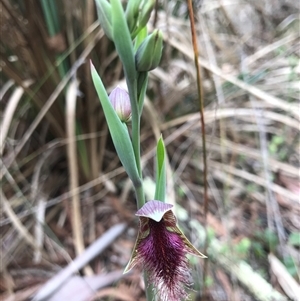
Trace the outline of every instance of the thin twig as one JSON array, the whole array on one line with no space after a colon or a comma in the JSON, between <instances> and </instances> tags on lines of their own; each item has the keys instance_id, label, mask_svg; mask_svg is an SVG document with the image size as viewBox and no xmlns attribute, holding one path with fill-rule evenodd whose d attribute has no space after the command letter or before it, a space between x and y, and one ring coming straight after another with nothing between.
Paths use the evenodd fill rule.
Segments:
<instances>
[{"instance_id":1,"label":"thin twig","mask_svg":"<svg viewBox=\"0 0 300 301\"><path fill-rule=\"evenodd\" d=\"M191 27L192 41L193 41L194 59L197 76L197 87L199 99L200 118L201 124L202 140L203 160L203 164L204 168L203 171L204 193L204 225L206 229L207 218L208 204L208 194L207 189L208 191L207 178L207 160L206 145L205 126L204 115L203 94L203 90L201 82L201 78L200 67L198 57L199 57L199 53L197 45L197 41L193 10L192 2L193 1L189 0L187 1L188 5L189 15ZM204 263L203 276L203 287L205 284L205 278L207 271L207 262L205 259ZM206 236L204 251L205 254L207 249L208 243Z\"/></svg>"},{"instance_id":2,"label":"thin twig","mask_svg":"<svg viewBox=\"0 0 300 301\"><path fill-rule=\"evenodd\" d=\"M76 134L76 105L77 91L79 83L75 78L70 84L67 91L66 102L66 120L67 136L69 140L67 147L68 162L70 177L70 190L78 188L79 184L78 168L77 157L77 150L75 138ZM79 255L84 251L84 245L82 233L82 219L81 215L79 194L74 194L72 197L72 223L74 243L76 254Z\"/></svg>"}]
</instances>

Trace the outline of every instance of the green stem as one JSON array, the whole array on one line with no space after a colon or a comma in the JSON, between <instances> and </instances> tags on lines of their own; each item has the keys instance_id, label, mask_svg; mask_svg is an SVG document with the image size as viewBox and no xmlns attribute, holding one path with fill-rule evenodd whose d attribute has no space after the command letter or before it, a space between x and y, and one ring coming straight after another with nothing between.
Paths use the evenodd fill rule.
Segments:
<instances>
[{"instance_id":1,"label":"green stem","mask_svg":"<svg viewBox=\"0 0 300 301\"><path fill-rule=\"evenodd\" d=\"M141 167L140 144L140 116L138 107L137 90L137 81L135 78L133 82L128 80L127 81L131 105L132 113L132 142L135 158L136 164L138 171L140 179L140 183L134 183L135 193L136 191L137 204L137 208L140 209L145 203L145 198L143 186L143 179ZM129 78L126 76L127 79Z\"/></svg>"},{"instance_id":2,"label":"green stem","mask_svg":"<svg viewBox=\"0 0 300 301\"><path fill-rule=\"evenodd\" d=\"M143 185L142 181L141 181L139 186L134 186L137 200L137 208L140 209L145 203L145 196L144 192Z\"/></svg>"},{"instance_id":3,"label":"green stem","mask_svg":"<svg viewBox=\"0 0 300 301\"><path fill-rule=\"evenodd\" d=\"M134 119L132 114L132 141L135 158L138 172L141 179L142 179L142 174L140 158L140 118L138 112L137 113L136 119L135 117Z\"/></svg>"},{"instance_id":4,"label":"green stem","mask_svg":"<svg viewBox=\"0 0 300 301\"><path fill-rule=\"evenodd\" d=\"M144 271L144 279L145 287L146 297L147 301L155 301L155 297L153 289L153 285L148 285L149 281L148 280L148 275L146 271Z\"/></svg>"}]
</instances>

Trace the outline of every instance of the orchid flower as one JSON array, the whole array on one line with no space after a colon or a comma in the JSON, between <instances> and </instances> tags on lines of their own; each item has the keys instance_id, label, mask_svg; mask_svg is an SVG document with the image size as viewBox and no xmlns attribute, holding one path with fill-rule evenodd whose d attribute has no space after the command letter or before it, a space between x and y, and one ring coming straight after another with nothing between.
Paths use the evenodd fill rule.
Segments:
<instances>
[{"instance_id":1,"label":"orchid flower","mask_svg":"<svg viewBox=\"0 0 300 301\"><path fill-rule=\"evenodd\" d=\"M137 239L129 262L124 272L125 273L129 271L137 265L142 266L148 272L149 280L157 289L158 295L162 301L179 301L183 300L188 296L184 288L191 286L191 278L186 255L188 253L203 258L207 258L195 248L178 227L176 223L176 218L171 209L173 205L165 203L156 200L152 200L145 203L145 205L137 211L136 215L140 220L140 225Z\"/></svg>"}]
</instances>

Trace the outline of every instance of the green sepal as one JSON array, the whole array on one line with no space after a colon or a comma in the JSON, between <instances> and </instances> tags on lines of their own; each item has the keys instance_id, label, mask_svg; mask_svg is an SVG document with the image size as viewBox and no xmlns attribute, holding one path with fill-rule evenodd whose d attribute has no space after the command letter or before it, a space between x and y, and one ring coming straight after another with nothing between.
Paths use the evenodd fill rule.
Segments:
<instances>
[{"instance_id":1,"label":"green sepal","mask_svg":"<svg viewBox=\"0 0 300 301\"><path fill-rule=\"evenodd\" d=\"M126 125L122 123L120 119L111 104L108 96L104 86L101 79L92 63L91 64L91 71L93 82L97 92L100 101L102 105L110 133L116 150L119 158L129 177L135 185L138 185L141 181L140 177L139 177L131 141Z\"/></svg>"},{"instance_id":2,"label":"green sepal","mask_svg":"<svg viewBox=\"0 0 300 301\"><path fill-rule=\"evenodd\" d=\"M95 0L96 5L97 9L98 18L101 25L107 37L111 40L113 40L112 25L112 10L111 5L108 1L104 0Z\"/></svg>"},{"instance_id":3,"label":"green sepal","mask_svg":"<svg viewBox=\"0 0 300 301\"><path fill-rule=\"evenodd\" d=\"M154 199L160 201L165 202L166 192L166 177L165 156L165 148L163 140L162 135L158 141L156 151L156 186Z\"/></svg>"},{"instance_id":4,"label":"green sepal","mask_svg":"<svg viewBox=\"0 0 300 301\"><path fill-rule=\"evenodd\" d=\"M177 225L175 226L177 227L172 227L168 228L167 226L167 229L171 232L177 233L182 239L185 245L187 252L195 256L202 258L207 258L207 256L203 254L198 250L197 249L188 239Z\"/></svg>"}]
</instances>

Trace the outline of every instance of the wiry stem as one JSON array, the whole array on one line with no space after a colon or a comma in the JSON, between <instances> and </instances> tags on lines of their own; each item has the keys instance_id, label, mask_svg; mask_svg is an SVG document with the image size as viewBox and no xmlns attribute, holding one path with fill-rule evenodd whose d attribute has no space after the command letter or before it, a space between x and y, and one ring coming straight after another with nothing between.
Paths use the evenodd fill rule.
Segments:
<instances>
[{"instance_id":1,"label":"wiry stem","mask_svg":"<svg viewBox=\"0 0 300 301\"><path fill-rule=\"evenodd\" d=\"M193 44L194 56L197 78L197 87L199 99L200 118L201 124L202 140L203 162L204 167L203 174L204 180L203 178L204 184L204 223L205 229L207 222L208 200L208 196L207 173L207 163L206 140L205 132L204 109L204 104L203 90L201 82L201 76L199 63L198 59L199 55L197 44L197 40L192 3L192 0L187 0L188 7L191 27L192 40ZM203 286L205 283L205 277L207 273L207 265L208 261L204 260L203 279ZM208 244L207 235L206 236L204 250L205 255L207 252L207 248Z\"/></svg>"}]
</instances>

